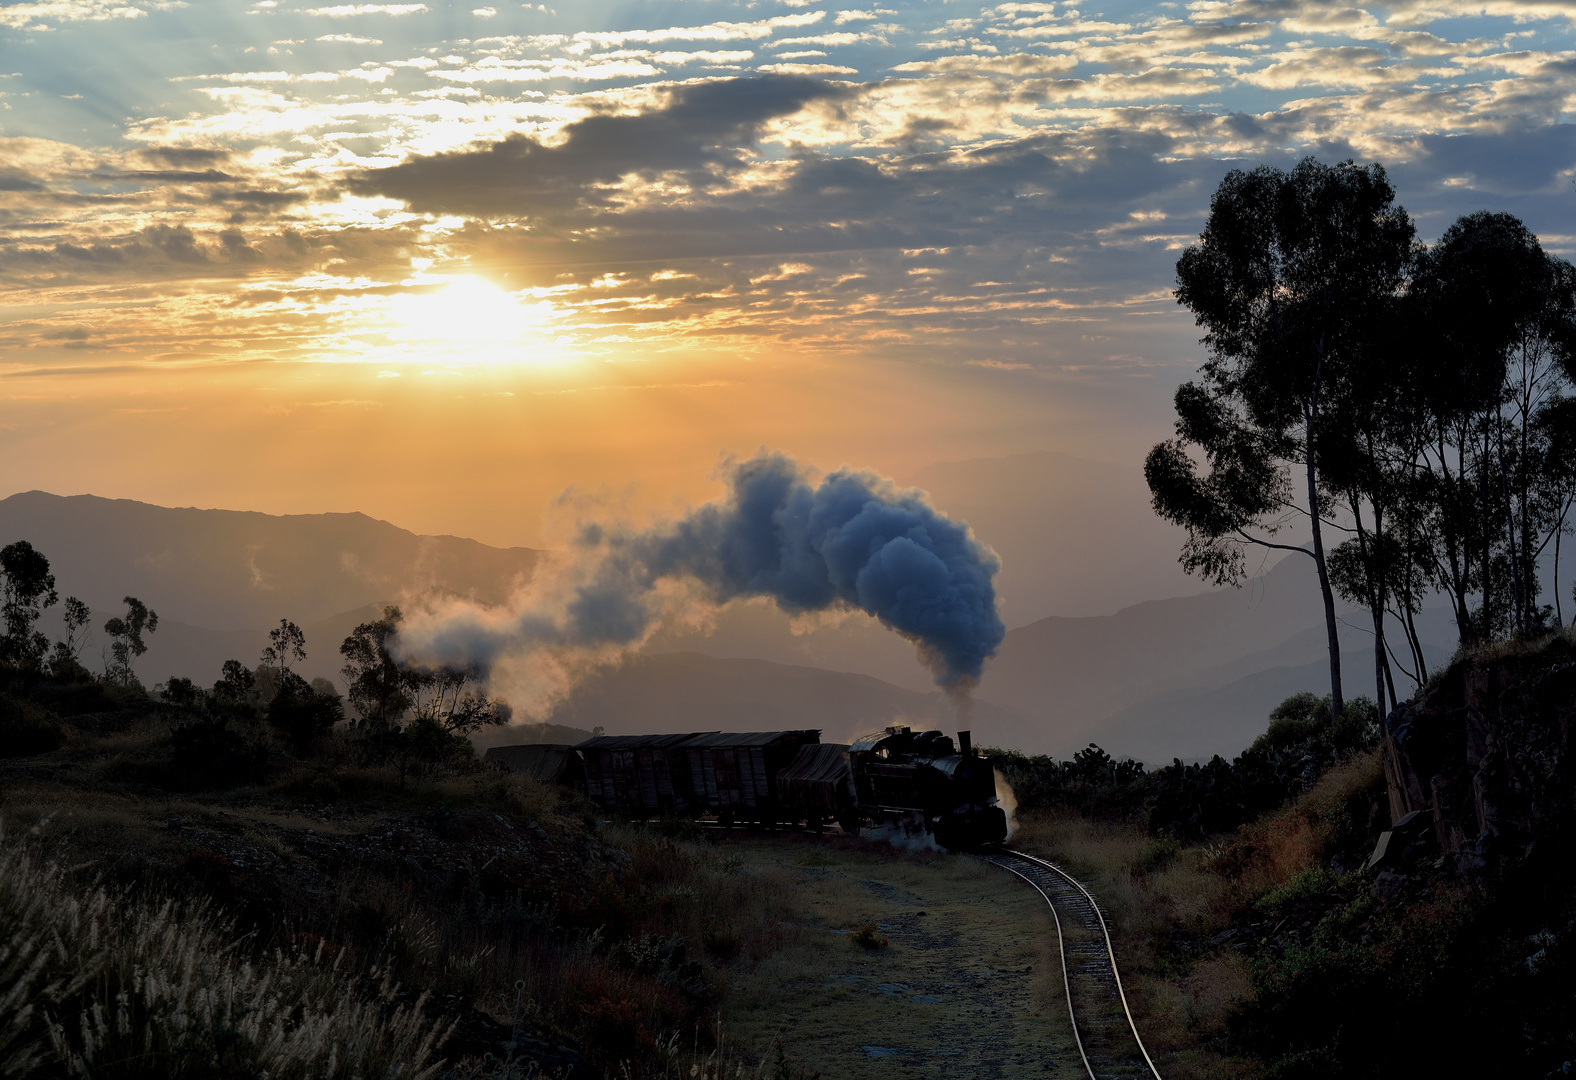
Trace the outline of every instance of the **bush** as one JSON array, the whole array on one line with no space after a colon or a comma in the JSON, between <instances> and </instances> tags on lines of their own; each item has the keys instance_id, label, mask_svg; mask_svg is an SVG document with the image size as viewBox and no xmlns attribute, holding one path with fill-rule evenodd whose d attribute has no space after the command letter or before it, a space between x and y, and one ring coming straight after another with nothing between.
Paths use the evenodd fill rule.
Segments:
<instances>
[{"instance_id":1,"label":"bush","mask_svg":"<svg viewBox=\"0 0 1576 1080\"><path fill-rule=\"evenodd\" d=\"M228 718L218 717L201 720L178 728L172 733L173 763L178 784L185 787L227 787L259 782L264 779L267 769L267 747L259 743L250 742L239 733L230 729Z\"/></svg>"},{"instance_id":2,"label":"bush","mask_svg":"<svg viewBox=\"0 0 1576 1080\"><path fill-rule=\"evenodd\" d=\"M1368 698L1358 697L1347 703L1339 722L1330 720L1330 700L1305 693L1289 697L1271 713L1268 729L1244 754L1229 762L1217 755L1205 764L1175 762L1150 773L1140 761L1114 758L1093 743L1068 761L995 749L984 750L1012 787L1020 810L1047 808L1069 809L1091 817L1127 819L1146 813L1149 831L1181 840L1197 840L1213 833L1230 831L1280 807L1311 786L1328 769L1378 745L1378 710Z\"/></svg>"},{"instance_id":3,"label":"bush","mask_svg":"<svg viewBox=\"0 0 1576 1080\"><path fill-rule=\"evenodd\" d=\"M310 684L293 672L284 672L280 678L278 688L268 706L267 717L268 723L286 736L297 754L304 754L314 739L328 733L344 714L338 694Z\"/></svg>"},{"instance_id":4,"label":"bush","mask_svg":"<svg viewBox=\"0 0 1576 1080\"><path fill-rule=\"evenodd\" d=\"M44 753L58 748L62 744L63 736L58 719L49 711L6 694L0 694L0 757L16 757Z\"/></svg>"},{"instance_id":5,"label":"bush","mask_svg":"<svg viewBox=\"0 0 1576 1080\"><path fill-rule=\"evenodd\" d=\"M867 922L856 925L851 932L851 939L856 946L864 949L873 951L887 948L889 944L889 938L880 932L879 927L873 922Z\"/></svg>"}]
</instances>

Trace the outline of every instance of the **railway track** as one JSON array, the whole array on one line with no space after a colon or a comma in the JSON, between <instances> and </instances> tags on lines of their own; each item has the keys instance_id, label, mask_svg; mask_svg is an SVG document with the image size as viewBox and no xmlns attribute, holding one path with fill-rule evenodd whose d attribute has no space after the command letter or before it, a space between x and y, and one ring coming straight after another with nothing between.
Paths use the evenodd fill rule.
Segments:
<instances>
[{"instance_id":1,"label":"railway track","mask_svg":"<svg viewBox=\"0 0 1576 1080\"><path fill-rule=\"evenodd\" d=\"M1093 896L1076 880L1053 863L1019 852L1006 849L979 857L1023 879L1047 901L1055 922L1068 1011L1080 1057L1091 1080L1161 1080L1138 1034L1121 983L1105 918Z\"/></svg>"}]
</instances>

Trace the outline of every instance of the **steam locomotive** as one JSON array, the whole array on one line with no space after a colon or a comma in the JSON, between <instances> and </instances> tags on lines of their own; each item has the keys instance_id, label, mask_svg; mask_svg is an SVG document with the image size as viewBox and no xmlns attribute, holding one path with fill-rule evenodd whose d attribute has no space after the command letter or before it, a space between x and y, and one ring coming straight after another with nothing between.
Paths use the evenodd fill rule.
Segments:
<instances>
[{"instance_id":1,"label":"steam locomotive","mask_svg":"<svg viewBox=\"0 0 1576 1080\"><path fill-rule=\"evenodd\" d=\"M769 828L802 823L819 832L833 820L850 835L867 825L891 826L910 834L926 833L946 849L970 849L1002 843L1007 835L1006 815L997 800L993 766L973 751L968 731L959 731L957 743L937 730L915 732L906 726L892 726L847 745L821 743L819 729L747 733L706 732L631 736L598 736L572 747L494 747L486 757L533 776L549 767L555 774L536 777L578 785L583 771L584 792L600 809L632 818L713 816L722 825L751 824Z\"/></svg>"}]
</instances>

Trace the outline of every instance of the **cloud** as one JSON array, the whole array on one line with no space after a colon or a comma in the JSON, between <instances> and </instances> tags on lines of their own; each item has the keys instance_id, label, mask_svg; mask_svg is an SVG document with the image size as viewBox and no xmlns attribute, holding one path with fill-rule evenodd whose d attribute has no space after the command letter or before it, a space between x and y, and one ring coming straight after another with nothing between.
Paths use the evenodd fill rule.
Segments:
<instances>
[{"instance_id":1,"label":"cloud","mask_svg":"<svg viewBox=\"0 0 1576 1080\"><path fill-rule=\"evenodd\" d=\"M109 0L41 0L41 2L27 2L10 4L0 8L0 27L15 29L33 28L47 20L57 22L105 21L116 19L139 19L147 16L149 7L158 9L166 5L145 4L141 6Z\"/></svg>"},{"instance_id":2,"label":"cloud","mask_svg":"<svg viewBox=\"0 0 1576 1080\"><path fill-rule=\"evenodd\" d=\"M304 9L304 14L332 18L343 18L362 15L377 14L396 16L427 13L430 9L423 2L413 4L347 4Z\"/></svg>"},{"instance_id":3,"label":"cloud","mask_svg":"<svg viewBox=\"0 0 1576 1080\"><path fill-rule=\"evenodd\" d=\"M573 35L573 43L580 48L596 47L613 48L630 42L647 43L686 40L714 40L718 41L759 40L772 36L778 29L800 27L815 24L824 18L825 12L818 11L785 16L779 16L753 22L717 22L700 26L672 27L663 29L596 32L579 32Z\"/></svg>"},{"instance_id":4,"label":"cloud","mask_svg":"<svg viewBox=\"0 0 1576 1080\"><path fill-rule=\"evenodd\" d=\"M251 72L196 55L173 71L184 104L126 122L127 142L89 149L46 140L0 140L0 279L109 311L91 341L139 342L131 301L116 291L145 267L150 281L186 283L148 301L152 309L191 320L187 348L205 327L265 352L310 347L316 355L390 359L399 348L377 319L412 290L412 256L508 275L510 288L533 289L533 320L588 355L716 348L739 356L789 341L806 350L874 349L1036 366L1037 378L1069 367L1034 350L1052 324L1175 315L1157 295L1225 169L1313 155L1386 161L1424 225L1482 204L1522 209L1535 221L1561 221L1576 163L1567 121L1576 90L1569 3L1402 0L1385 9L1324 0L1206 0L1180 9L1009 2L948 20L942 8L812 10L691 25L639 24L654 8L558 18L561 33L488 35L498 24L406 19L397 51L358 33L319 35L375 60L341 70L307 47ZM81 2L0 7L0 18L32 27L121 18L133 36L159 4ZM425 4L311 7L320 18L421 13ZM884 44L879 76L864 77L834 49ZM0 83L0 108L38 109L22 81ZM318 35L270 21L267 36L294 42ZM59 342L70 315L38 323ZM272 3L271 20L303 15Z\"/></svg>"},{"instance_id":5,"label":"cloud","mask_svg":"<svg viewBox=\"0 0 1576 1080\"><path fill-rule=\"evenodd\" d=\"M560 142L550 145L516 134L486 147L417 158L390 168L363 172L348 182L351 191L400 199L420 211L524 216L581 205L605 205L611 197L608 187L628 175L682 174L696 189L712 188L746 165L737 148L755 141L766 122L794 113L809 103L846 96L846 91L826 83L794 76L772 75L753 78L698 83L673 87L660 107L637 115L592 115L565 127Z\"/></svg>"},{"instance_id":6,"label":"cloud","mask_svg":"<svg viewBox=\"0 0 1576 1080\"><path fill-rule=\"evenodd\" d=\"M792 75L847 74L858 74L857 68L828 64L776 63L759 65L756 71Z\"/></svg>"}]
</instances>

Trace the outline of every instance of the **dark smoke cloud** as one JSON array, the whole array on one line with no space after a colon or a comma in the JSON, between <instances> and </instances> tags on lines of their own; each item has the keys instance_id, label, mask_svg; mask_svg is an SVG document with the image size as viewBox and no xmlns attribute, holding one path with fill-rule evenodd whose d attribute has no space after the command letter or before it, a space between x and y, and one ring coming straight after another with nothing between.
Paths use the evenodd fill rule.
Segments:
<instances>
[{"instance_id":1,"label":"dark smoke cloud","mask_svg":"<svg viewBox=\"0 0 1576 1080\"><path fill-rule=\"evenodd\" d=\"M901 491L872 473L841 469L814 483L797 463L782 454L764 454L727 467L728 495L677 520L644 530L614 530L591 524L581 531L575 556L505 612L462 603L416 616L402 636L403 651L420 661L501 665L515 674L505 682L544 681L560 685L525 689L526 709L566 690L580 671L639 646L667 616L747 598L768 598L790 615L856 608L914 642L942 688L962 694L974 685L1004 636L993 584L999 561L963 524L931 508L919 492Z\"/></svg>"}]
</instances>

